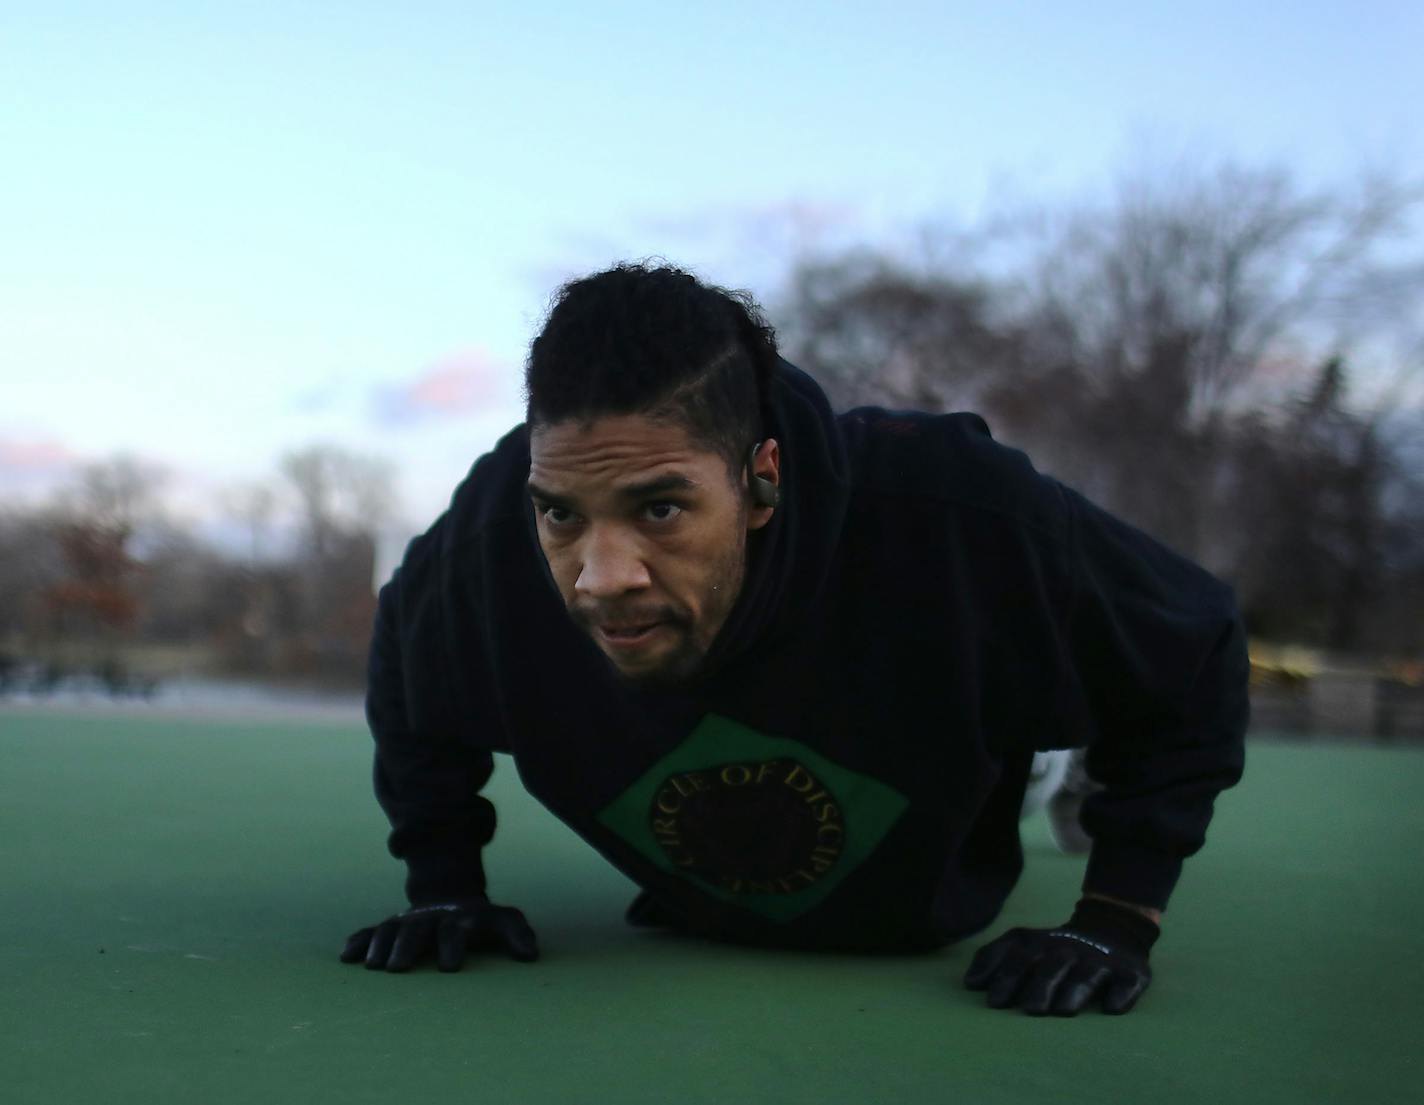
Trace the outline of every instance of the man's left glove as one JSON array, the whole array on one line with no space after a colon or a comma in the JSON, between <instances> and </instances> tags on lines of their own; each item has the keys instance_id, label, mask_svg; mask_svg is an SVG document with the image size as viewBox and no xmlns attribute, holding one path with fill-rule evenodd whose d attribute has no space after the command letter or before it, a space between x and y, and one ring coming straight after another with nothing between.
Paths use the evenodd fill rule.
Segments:
<instances>
[{"instance_id":1,"label":"man's left glove","mask_svg":"<svg viewBox=\"0 0 1424 1105\"><path fill-rule=\"evenodd\" d=\"M344 963L362 962L368 969L403 972L432 955L441 971L459 971L470 950L500 950L517 961L529 962L538 958L537 939L522 912L512 907L494 905L483 895L450 902L417 906L388 918L379 924L361 929L348 938L339 958Z\"/></svg>"},{"instance_id":2,"label":"man's left glove","mask_svg":"<svg viewBox=\"0 0 1424 1105\"><path fill-rule=\"evenodd\" d=\"M1148 961L1150 950L1160 934L1158 926L1137 911L1097 899L1081 899L1068 923L1055 929L1014 929L977 951L964 979L970 989L987 991L987 1004L995 1009L1019 1005L1027 1014L1073 1016L1101 998L1103 1012L1117 1014L1128 1012L1147 987L1152 977Z\"/></svg>"}]
</instances>

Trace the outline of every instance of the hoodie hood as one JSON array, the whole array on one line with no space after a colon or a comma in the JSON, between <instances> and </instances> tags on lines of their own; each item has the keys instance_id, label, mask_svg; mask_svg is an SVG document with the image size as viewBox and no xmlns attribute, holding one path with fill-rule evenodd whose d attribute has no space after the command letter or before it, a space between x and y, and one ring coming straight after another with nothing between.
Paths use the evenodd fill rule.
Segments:
<instances>
[{"instance_id":1,"label":"hoodie hood","mask_svg":"<svg viewBox=\"0 0 1424 1105\"><path fill-rule=\"evenodd\" d=\"M768 435L779 441L781 456L781 500L767 526L753 535L742 593L707 656L707 674L720 673L764 641L791 632L818 603L828 583L846 513L849 490L848 465L843 438L824 392L808 374L780 359L773 375Z\"/></svg>"}]
</instances>

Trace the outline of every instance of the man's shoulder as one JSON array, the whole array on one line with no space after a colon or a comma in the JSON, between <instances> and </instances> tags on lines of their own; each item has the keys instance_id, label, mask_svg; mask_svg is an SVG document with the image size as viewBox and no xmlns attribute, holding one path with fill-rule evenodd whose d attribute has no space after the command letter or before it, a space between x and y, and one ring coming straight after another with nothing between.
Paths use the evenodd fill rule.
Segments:
<instances>
[{"instance_id":1,"label":"man's shoulder","mask_svg":"<svg viewBox=\"0 0 1424 1105\"><path fill-rule=\"evenodd\" d=\"M992 513L1058 535L1066 524L1062 485L1037 471L1025 452L996 441L983 417L970 411L941 414L862 407L845 412L838 417L847 448L856 493L888 499L913 499L952 510Z\"/></svg>"},{"instance_id":2,"label":"man's shoulder","mask_svg":"<svg viewBox=\"0 0 1424 1105\"><path fill-rule=\"evenodd\" d=\"M490 451L479 458L453 493L447 516L462 538L473 536L492 522L523 517L526 501L526 489L529 472L529 441L526 424L520 424L505 434Z\"/></svg>"},{"instance_id":3,"label":"man's shoulder","mask_svg":"<svg viewBox=\"0 0 1424 1105\"><path fill-rule=\"evenodd\" d=\"M522 423L503 436L491 450L480 457L453 491L449 505L427 529L409 542L398 568L406 587L427 585L439 576L439 565L448 558L461 557L471 543L477 543L499 528L523 519L529 460L527 430Z\"/></svg>"}]
</instances>

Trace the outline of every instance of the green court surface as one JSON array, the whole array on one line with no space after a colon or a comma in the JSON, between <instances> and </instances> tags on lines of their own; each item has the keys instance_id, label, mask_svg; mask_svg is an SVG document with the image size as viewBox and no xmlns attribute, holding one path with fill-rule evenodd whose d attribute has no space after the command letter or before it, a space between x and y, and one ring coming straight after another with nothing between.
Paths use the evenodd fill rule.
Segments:
<instances>
[{"instance_id":1,"label":"green court surface","mask_svg":"<svg viewBox=\"0 0 1424 1105\"><path fill-rule=\"evenodd\" d=\"M356 726L185 722L0 713L0 1102L74 1102L640 1102L863 1103L896 1102L1412 1102L1424 1100L1420 1054L1424 1049L1424 750L1253 742L1245 783L1222 798L1206 851L1189 864L1153 959L1158 979L1134 1014L1058 1020L990 1010L958 983L976 941L926 957L882 958L803 955L704 944L623 926L631 885L524 796L504 759L491 786L503 820L488 862L496 899L523 906L540 934L545 957L536 965L484 960L458 974L381 975L336 962L345 934L398 908L401 868L384 854L384 822L369 792L369 737ZM998 926L1062 921L1074 901L1082 862L1055 854L1039 821L1024 826L1029 869Z\"/></svg>"}]
</instances>

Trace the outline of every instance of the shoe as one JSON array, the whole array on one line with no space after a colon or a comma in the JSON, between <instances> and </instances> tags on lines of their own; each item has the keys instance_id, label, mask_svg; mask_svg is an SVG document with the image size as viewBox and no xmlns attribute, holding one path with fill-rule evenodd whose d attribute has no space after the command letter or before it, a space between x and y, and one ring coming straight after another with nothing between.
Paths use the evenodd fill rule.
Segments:
<instances>
[{"instance_id":1,"label":"shoe","mask_svg":"<svg viewBox=\"0 0 1424 1105\"><path fill-rule=\"evenodd\" d=\"M1020 811L1020 821L1024 820L1046 808L1051 797L1061 786L1067 774L1071 750L1060 749L1034 752L1033 758Z\"/></svg>"},{"instance_id":2,"label":"shoe","mask_svg":"<svg viewBox=\"0 0 1424 1105\"><path fill-rule=\"evenodd\" d=\"M1079 748L1071 751L1061 783L1046 802L1051 837L1061 853L1072 855L1088 854L1094 842L1081 825L1080 814L1085 799L1103 787L1088 775L1086 767L1086 750Z\"/></svg>"}]
</instances>

